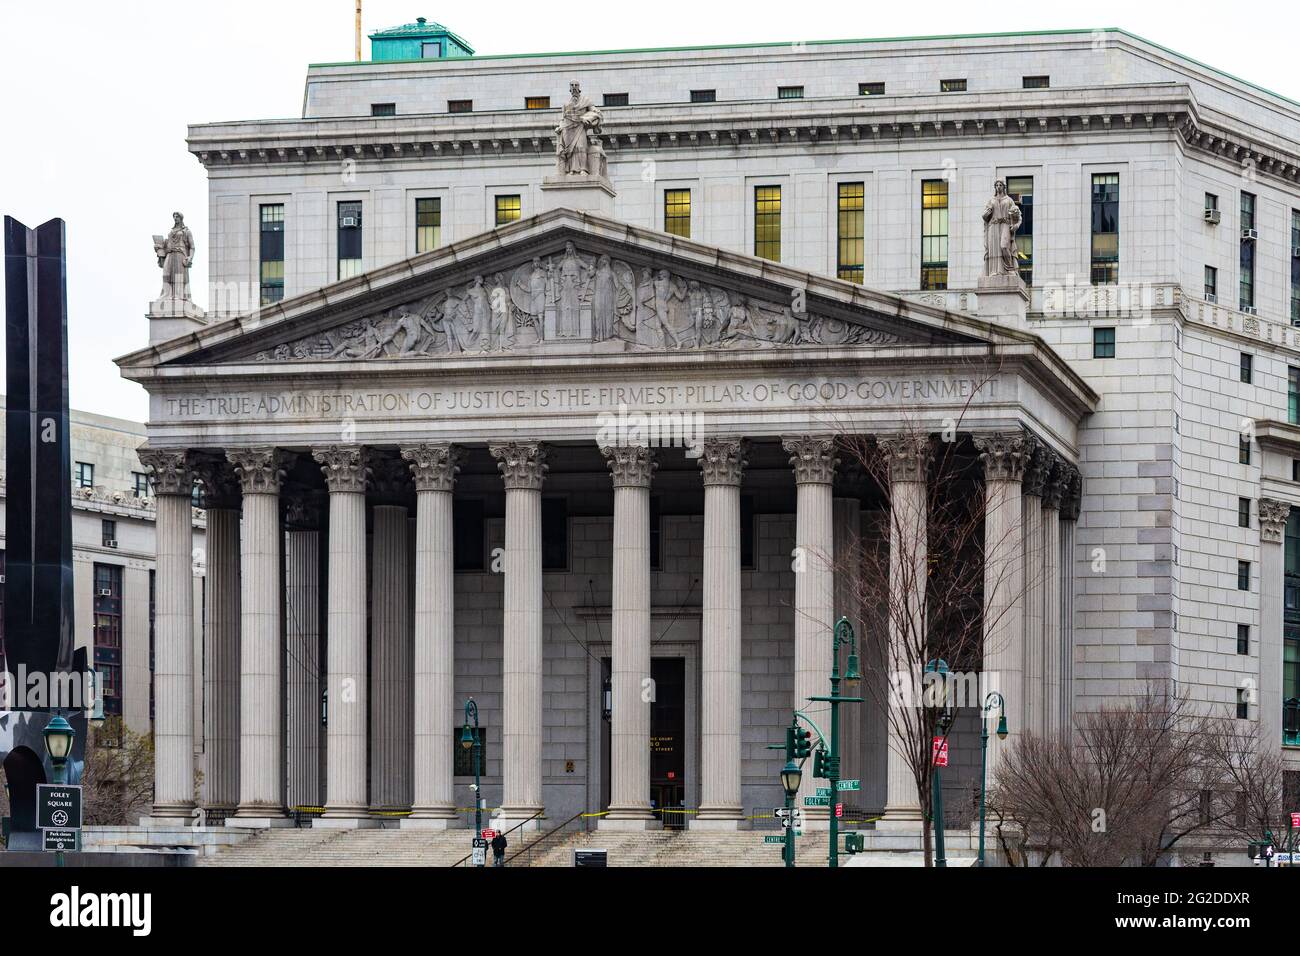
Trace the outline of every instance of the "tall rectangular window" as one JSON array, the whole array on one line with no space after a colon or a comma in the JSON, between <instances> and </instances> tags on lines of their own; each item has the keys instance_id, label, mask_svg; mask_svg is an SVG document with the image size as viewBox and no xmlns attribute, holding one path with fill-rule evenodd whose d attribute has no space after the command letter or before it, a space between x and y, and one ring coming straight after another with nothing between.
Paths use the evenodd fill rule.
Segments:
<instances>
[{"instance_id":1,"label":"tall rectangular window","mask_svg":"<svg viewBox=\"0 0 1300 956\"><path fill-rule=\"evenodd\" d=\"M1237 590L1250 591L1250 570L1251 562L1240 559L1237 563L1238 567L1237 572Z\"/></svg>"},{"instance_id":2,"label":"tall rectangular window","mask_svg":"<svg viewBox=\"0 0 1300 956\"><path fill-rule=\"evenodd\" d=\"M1239 294L1239 309L1243 310L1255 308L1255 214L1256 198L1253 194L1241 192L1241 224Z\"/></svg>"},{"instance_id":3,"label":"tall rectangular window","mask_svg":"<svg viewBox=\"0 0 1300 956\"><path fill-rule=\"evenodd\" d=\"M949 214L949 196L947 180L926 180L921 183L922 193L921 267L920 286L922 290L942 290L947 288Z\"/></svg>"},{"instance_id":4,"label":"tall rectangular window","mask_svg":"<svg viewBox=\"0 0 1300 956\"><path fill-rule=\"evenodd\" d=\"M1114 358L1116 353L1116 331L1114 327L1094 327L1093 332L1093 358Z\"/></svg>"},{"instance_id":5,"label":"tall rectangular window","mask_svg":"<svg viewBox=\"0 0 1300 956\"><path fill-rule=\"evenodd\" d=\"M337 205L337 237L338 279L345 279L358 275L362 272L362 203L358 201L340 201Z\"/></svg>"},{"instance_id":6,"label":"tall rectangular window","mask_svg":"<svg viewBox=\"0 0 1300 956\"><path fill-rule=\"evenodd\" d=\"M260 260L259 280L260 284L260 303L265 305L280 301L284 294L284 263L285 255L284 228L284 204L261 204L260 209L259 254Z\"/></svg>"},{"instance_id":7,"label":"tall rectangular window","mask_svg":"<svg viewBox=\"0 0 1300 956\"><path fill-rule=\"evenodd\" d=\"M1241 382L1247 384L1251 384L1253 380L1253 356L1251 353L1241 352L1239 362L1239 377Z\"/></svg>"},{"instance_id":8,"label":"tall rectangular window","mask_svg":"<svg viewBox=\"0 0 1300 956\"><path fill-rule=\"evenodd\" d=\"M664 232L686 238L690 238L691 232L691 191L687 189L665 189L664 194Z\"/></svg>"},{"instance_id":9,"label":"tall rectangular window","mask_svg":"<svg viewBox=\"0 0 1300 956\"><path fill-rule=\"evenodd\" d=\"M1251 510L1251 499L1247 497L1239 497L1238 518L1238 526L1244 528L1250 528Z\"/></svg>"},{"instance_id":10,"label":"tall rectangular window","mask_svg":"<svg viewBox=\"0 0 1300 956\"><path fill-rule=\"evenodd\" d=\"M542 552L542 569L548 571L566 571L569 565L569 544L567 499L559 497L542 498L541 522Z\"/></svg>"},{"instance_id":11,"label":"tall rectangular window","mask_svg":"<svg viewBox=\"0 0 1300 956\"><path fill-rule=\"evenodd\" d=\"M1291 247L1290 270L1290 320L1293 325L1300 325L1300 210L1293 209L1291 217Z\"/></svg>"},{"instance_id":12,"label":"tall rectangular window","mask_svg":"<svg viewBox=\"0 0 1300 956\"><path fill-rule=\"evenodd\" d=\"M149 479L147 473L136 472L132 472L133 488L133 496L136 498L145 498L149 497Z\"/></svg>"},{"instance_id":13,"label":"tall rectangular window","mask_svg":"<svg viewBox=\"0 0 1300 956\"><path fill-rule=\"evenodd\" d=\"M430 251L441 246L441 205L440 198L416 198L416 252L421 253Z\"/></svg>"},{"instance_id":14,"label":"tall rectangular window","mask_svg":"<svg viewBox=\"0 0 1300 956\"><path fill-rule=\"evenodd\" d=\"M1239 438L1239 464L1247 465L1251 464L1251 442L1249 438L1242 434Z\"/></svg>"},{"instance_id":15,"label":"tall rectangular window","mask_svg":"<svg viewBox=\"0 0 1300 956\"><path fill-rule=\"evenodd\" d=\"M756 186L755 190L754 209L754 254L759 257L778 262L781 258L781 186Z\"/></svg>"},{"instance_id":16,"label":"tall rectangular window","mask_svg":"<svg viewBox=\"0 0 1300 956\"><path fill-rule=\"evenodd\" d=\"M1300 424L1300 367L1288 366L1288 422L1292 424Z\"/></svg>"},{"instance_id":17,"label":"tall rectangular window","mask_svg":"<svg viewBox=\"0 0 1300 956\"><path fill-rule=\"evenodd\" d=\"M115 519L101 519L101 543L103 547L114 548L118 547L117 540L117 523Z\"/></svg>"},{"instance_id":18,"label":"tall rectangular window","mask_svg":"<svg viewBox=\"0 0 1300 956\"><path fill-rule=\"evenodd\" d=\"M517 194L497 195L495 199L495 225L500 226L521 219L521 196Z\"/></svg>"},{"instance_id":19,"label":"tall rectangular window","mask_svg":"<svg viewBox=\"0 0 1300 956\"><path fill-rule=\"evenodd\" d=\"M94 463L76 462L74 466L74 482L77 487L84 488L92 488L94 485Z\"/></svg>"},{"instance_id":20,"label":"tall rectangular window","mask_svg":"<svg viewBox=\"0 0 1300 956\"><path fill-rule=\"evenodd\" d=\"M1113 284L1118 282L1119 250L1118 244L1119 236L1119 176L1116 172L1092 175L1091 210L1091 284Z\"/></svg>"},{"instance_id":21,"label":"tall rectangular window","mask_svg":"<svg viewBox=\"0 0 1300 956\"><path fill-rule=\"evenodd\" d=\"M661 498L657 495L653 495L650 500L649 511L649 540L650 566L652 570L660 570L662 566L662 531Z\"/></svg>"},{"instance_id":22,"label":"tall rectangular window","mask_svg":"<svg viewBox=\"0 0 1300 956\"><path fill-rule=\"evenodd\" d=\"M485 571L485 516L483 500L456 497L453 507L453 564L456 571Z\"/></svg>"},{"instance_id":23,"label":"tall rectangular window","mask_svg":"<svg viewBox=\"0 0 1300 956\"><path fill-rule=\"evenodd\" d=\"M1248 719L1249 707L1249 699L1246 690L1238 688L1236 692L1236 717L1243 720Z\"/></svg>"},{"instance_id":24,"label":"tall rectangular window","mask_svg":"<svg viewBox=\"0 0 1300 956\"><path fill-rule=\"evenodd\" d=\"M742 495L740 503L740 548L741 568L746 569L755 569L757 558L756 529L757 521L754 498L752 495Z\"/></svg>"},{"instance_id":25,"label":"tall rectangular window","mask_svg":"<svg viewBox=\"0 0 1300 956\"><path fill-rule=\"evenodd\" d=\"M1028 285L1032 285L1034 232L1033 207L1033 178L1029 176L1008 177L1007 182L1008 194L1020 209L1022 220L1016 235L1018 270L1023 281Z\"/></svg>"},{"instance_id":26,"label":"tall rectangular window","mask_svg":"<svg viewBox=\"0 0 1300 956\"><path fill-rule=\"evenodd\" d=\"M837 210L837 276L841 279L861 284L864 278L864 183L838 183Z\"/></svg>"},{"instance_id":27,"label":"tall rectangular window","mask_svg":"<svg viewBox=\"0 0 1300 956\"><path fill-rule=\"evenodd\" d=\"M1204 294L1206 301L1213 302L1217 301L1217 268L1206 265L1204 268Z\"/></svg>"},{"instance_id":28,"label":"tall rectangular window","mask_svg":"<svg viewBox=\"0 0 1300 956\"><path fill-rule=\"evenodd\" d=\"M120 716L122 712L123 595L122 590L123 569L119 566L95 563L93 567L94 592L93 601L93 644L94 666L100 676L98 689L104 703L105 716Z\"/></svg>"},{"instance_id":29,"label":"tall rectangular window","mask_svg":"<svg viewBox=\"0 0 1300 956\"><path fill-rule=\"evenodd\" d=\"M1237 655L1248 655L1250 642L1250 626L1247 624L1237 624Z\"/></svg>"}]
</instances>

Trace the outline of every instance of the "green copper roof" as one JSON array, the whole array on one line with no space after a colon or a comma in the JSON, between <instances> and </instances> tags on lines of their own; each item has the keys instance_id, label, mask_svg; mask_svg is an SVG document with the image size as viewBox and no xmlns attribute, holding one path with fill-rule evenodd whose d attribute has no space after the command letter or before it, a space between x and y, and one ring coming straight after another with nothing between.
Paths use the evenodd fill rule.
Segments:
<instances>
[{"instance_id":1,"label":"green copper roof","mask_svg":"<svg viewBox=\"0 0 1300 956\"><path fill-rule=\"evenodd\" d=\"M469 56L474 50L460 37L442 24L421 17L415 22L373 32L368 36L372 41L379 40L383 45L393 41L425 39L432 39L444 37L449 38ZM389 56L375 59L393 59Z\"/></svg>"}]
</instances>

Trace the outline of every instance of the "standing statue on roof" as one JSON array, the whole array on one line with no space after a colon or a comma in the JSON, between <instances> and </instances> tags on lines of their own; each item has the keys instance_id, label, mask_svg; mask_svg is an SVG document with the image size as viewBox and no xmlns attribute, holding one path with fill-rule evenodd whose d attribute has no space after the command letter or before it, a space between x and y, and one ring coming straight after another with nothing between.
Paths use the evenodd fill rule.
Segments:
<instances>
[{"instance_id":1,"label":"standing statue on roof","mask_svg":"<svg viewBox=\"0 0 1300 956\"><path fill-rule=\"evenodd\" d=\"M591 168L590 145L589 136L599 135L603 117L590 98L583 94L578 83L574 81L570 83L571 98L565 103L560 124L555 127L557 175L584 175L598 173L596 169Z\"/></svg>"}]
</instances>

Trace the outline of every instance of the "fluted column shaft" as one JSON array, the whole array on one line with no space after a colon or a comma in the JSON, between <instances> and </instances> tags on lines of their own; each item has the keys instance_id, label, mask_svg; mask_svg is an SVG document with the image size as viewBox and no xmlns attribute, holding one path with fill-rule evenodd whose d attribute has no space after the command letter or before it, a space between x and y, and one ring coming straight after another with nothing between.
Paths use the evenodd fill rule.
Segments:
<instances>
[{"instance_id":1,"label":"fluted column shaft","mask_svg":"<svg viewBox=\"0 0 1300 956\"><path fill-rule=\"evenodd\" d=\"M1061 500L1068 483L1069 467L1057 456L1045 487L1042 511L1043 623L1045 658L1044 670L1045 732L1056 735L1064 728L1065 711L1062 696L1062 682L1066 667L1063 627L1062 573Z\"/></svg>"},{"instance_id":2,"label":"fluted column shaft","mask_svg":"<svg viewBox=\"0 0 1300 956\"><path fill-rule=\"evenodd\" d=\"M326 809L323 820L354 821L367 815L367 759L368 673L366 646L366 587L367 575L365 490L369 472L363 451L359 446L334 445L314 450L312 455L321 466L329 490L327 632L327 706Z\"/></svg>"},{"instance_id":3,"label":"fluted column shaft","mask_svg":"<svg viewBox=\"0 0 1300 956\"><path fill-rule=\"evenodd\" d=\"M702 775L701 808L692 826L736 828L742 820L742 636L740 492L745 464L745 442L737 437L705 441L700 459L704 485L704 546L702 645Z\"/></svg>"},{"instance_id":4,"label":"fluted column shaft","mask_svg":"<svg viewBox=\"0 0 1300 956\"><path fill-rule=\"evenodd\" d=\"M240 740L240 798L236 817L280 819L284 814L282 746L282 670L281 561L280 482L290 457L271 446L229 450L228 457L240 478L243 495L241 535Z\"/></svg>"},{"instance_id":5,"label":"fluted column shaft","mask_svg":"<svg viewBox=\"0 0 1300 956\"><path fill-rule=\"evenodd\" d=\"M240 513L238 508L217 508L209 504L206 514L207 581L206 586L206 627L207 658L205 662L206 740L203 782L208 810L233 812L239 800L240 610Z\"/></svg>"},{"instance_id":6,"label":"fluted column shaft","mask_svg":"<svg viewBox=\"0 0 1300 956\"><path fill-rule=\"evenodd\" d=\"M1060 513L1061 614L1060 619L1062 658L1061 696L1062 730L1072 737L1074 728L1074 602L1075 580L1075 533L1080 512L1082 484L1081 473L1072 465L1068 470Z\"/></svg>"},{"instance_id":7,"label":"fluted column shaft","mask_svg":"<svg viewBox=\"0 0 1300 956\"><path fill-rule=\"evenodd\" d=\"M286 753L288 806L318 806L321 799L320 773L320 616L319 612L320 568L320 532L314 529L296 528L285 533L286 671Z\"/></svg>"},{"instance_id":8,"label":"fluted column shaft","mask_svg":"<svg viewBox=\"0 0 1300 956\"><path fill-rule=\"evenodd\" d=\"M447 443L404 447L401 455L409 462L417 490L414 647L415 686L414 691L414 793L412 814L402 825L445 826L456 819L454 796L453 762L446 732L458 716L454 696L454 601L453 502L454 482L463 456L460 449Z\"/></svg>"},{"instance_id":9,"label":"fluted column shaft","mask_svg":"<svg viewBox=\"0 0 1300 956\"><path fill-rule=\"evenodd\" d=\"M505 541L503 613L503 821L524 819L543 809L541 744L543 719L542 683L543 653L541 542L541 490L546 470L544 446L537 442L507 442L488 446L499 465L505 485Z\"/></svg>"},{"instance_id":10,"label":"fluted column shaft","mask_svg":"<svg viewBox=\"0 0 1300 956\"><path fill-rule=\"evenodd\" d=\"M1284 544L1286 524L1292 506L1288 502L1262 497L1258 502L1261 556L1260 577L1260 631L1258 639L1259 665L1258 718L1262 753L1266 755L1280 754L1283 741L1284 580L1285 570Z\"/></svg>"},{"instance_id":11,"label":"fluted column shaft","mask_svg":"<svg viewBox=\"0 0 1300 956\"><path fill-rule=\"evenodd\" d=\"M1026 730L1041 735L1047 731L1047 715L1046 669L1049 653L1045 623L1045 606L1047 561L1042 549L1044 541L1043 497L1046 481L1052 465L1051 453L1035 439L1032 443L1022 485L1022 554L1024 581L1023 644L1025 651L1024 670L1021 694L1025 703Z\"/></svg>"},{"instance_id":12,"label":"fluted column shaft","mask_svg":"<svg viewBox=\"0 0 1300 956\"><path fill-rule=\"evenodd\" d=\"M834 541L835 605L836 613L849 619L860 646L869 638L862 625L859 603L859 582L861 574L861 501L856 498L836 497L834 501ZM844 705L841 711L841 779L862 779L862 750L863 704ZM838 652L841 674L846 672L849 647L840 647ZM845 686L847 696L866 696Z\"/></svg>"},{"instance_id":13,"label":"fluted column shaft","mask_svg":"<svg viewBox=\"0 0 1300 956\"><path fill-rule=\"evenodd\" d=\"M150 449L139 452L140 460L151 469L157 504L156 530L157 564L155 583L155 645L154 668L155 708L154 743L155 752L153 816L161 818L189 818L194 806L194 766L193 751L194 713L193 661L192 476L185 452Z\"/></svg>"},{"instance_id":14,"label":"fluted column shaft","mask_svg":"<svg viewBox=\"0 0 1300 956\"><path fill-rule=\"evenodd\" d=\"M408 508L390 505L375 505L374 512L371 599L372 657L370 706L371 806L373 810L408 809L411 804L412 715L411 680L411 643Z\"/></svg>"}]
</instances>

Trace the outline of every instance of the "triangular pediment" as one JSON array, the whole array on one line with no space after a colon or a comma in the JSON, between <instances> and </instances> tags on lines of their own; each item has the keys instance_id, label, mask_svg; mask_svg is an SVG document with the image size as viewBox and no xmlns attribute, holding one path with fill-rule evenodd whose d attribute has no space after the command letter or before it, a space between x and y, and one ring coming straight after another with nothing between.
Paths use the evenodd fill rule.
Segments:
<instances>
[{"instance_id":1,"label":"triangular pediment","mask_svg":"<svg viewBox=\"0 0 1300 956\"><path fill-rule=\"evenodd\" d=\"M232 319L119 360L124 369L163 365L280 365L297 363L436 360L461 356L543 357L553 355L820 348L974 344L1016 336L975 319L901 297L583 213L558 209Z\"/></svg>"}]
</instances>

